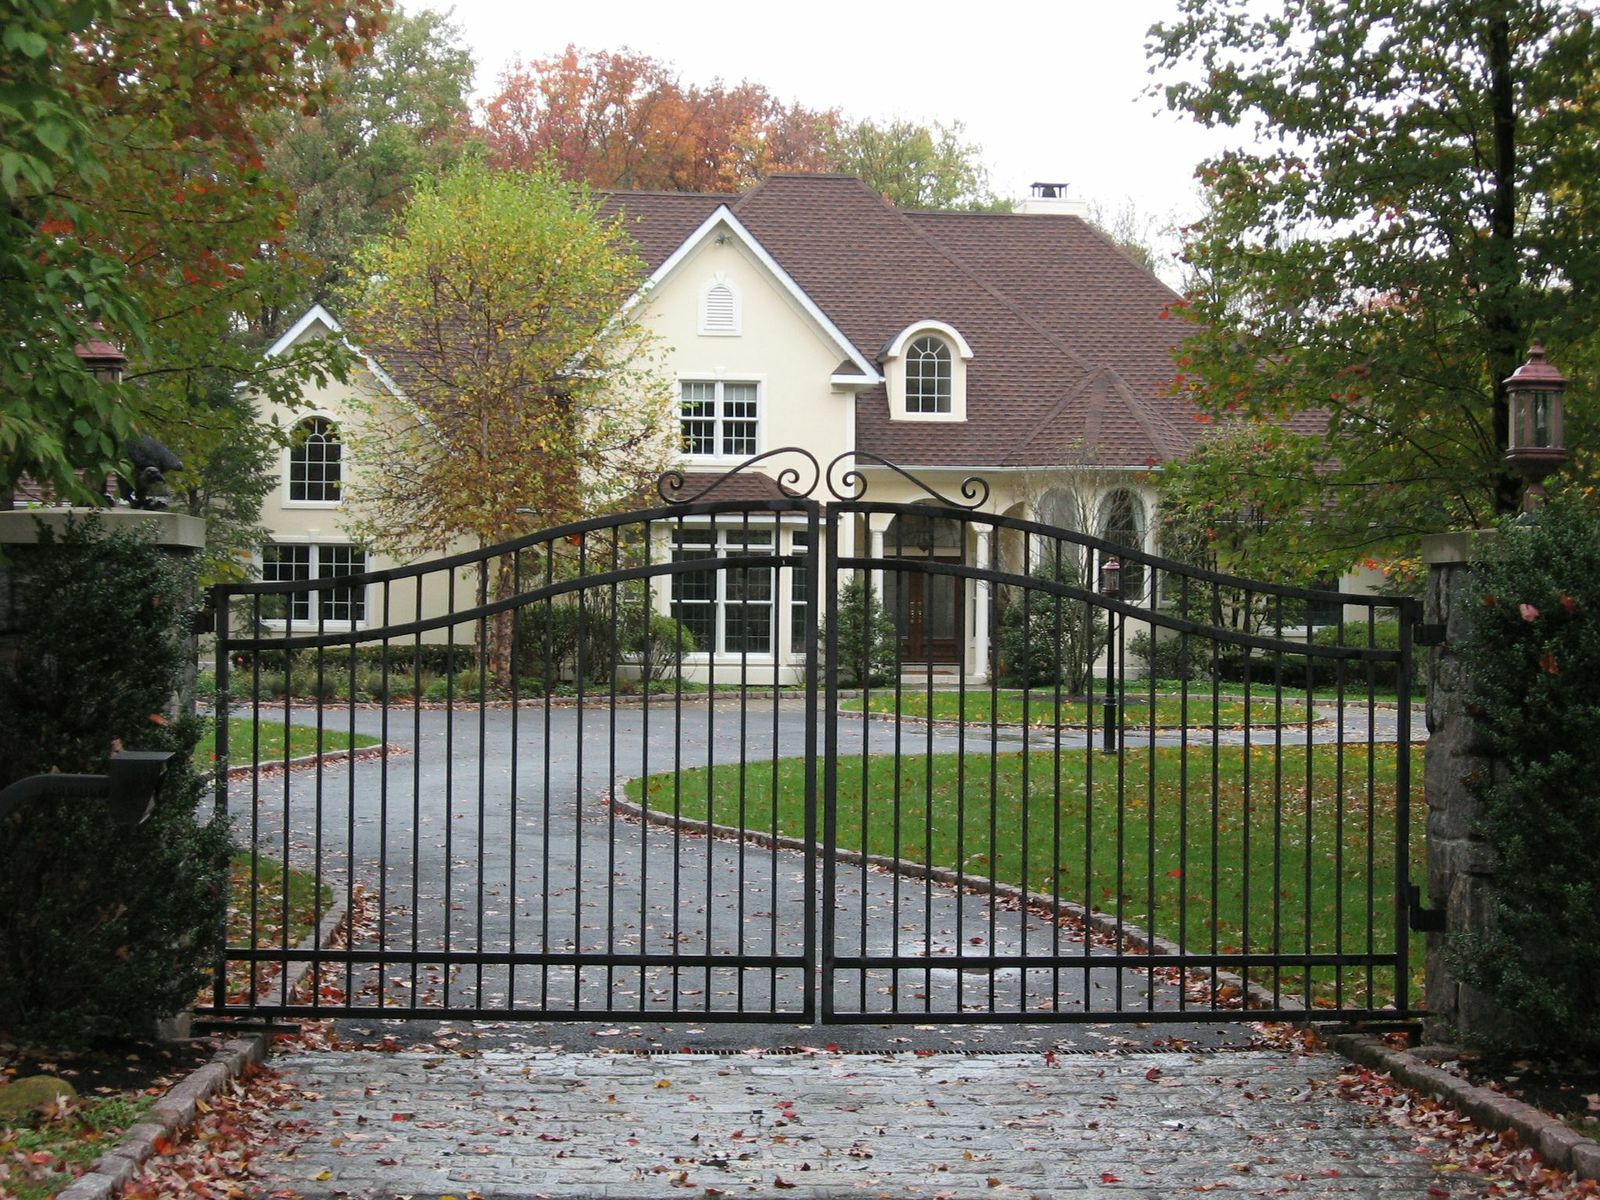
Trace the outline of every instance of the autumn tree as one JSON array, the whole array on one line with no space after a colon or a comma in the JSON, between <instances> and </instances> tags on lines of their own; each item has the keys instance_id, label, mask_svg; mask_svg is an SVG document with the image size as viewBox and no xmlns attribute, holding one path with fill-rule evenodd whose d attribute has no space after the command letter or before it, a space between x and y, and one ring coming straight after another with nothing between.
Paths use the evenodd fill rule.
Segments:
<instances>
[{"instance_id":1,"label":"autumn tree","mask_svg":"<svg viewBox=\"0 0 1600 1200\"><path fill-rule=\"evenodd\" d=\"M56 149L47 171L23 170L24 192L13 192L7 216L14 277L5 279L4 293L28 351L11 359L12 376L4 381L7 422L32 411L33 433L22 420L0 435L9 439L22 427L18 453L6 455L4 485L24 473L67 499L92 499L94 483L78 484L76 468L97 475L118 462L125 437L135 428L162 438L196 472L213 455L249 436L254 419L246 407L214 402L218 389L244 388L282 400L343 367L337 343L267 362L260 341L241 336L255 313L298 284L278 255L293 198L267 173L259 131L265 115L287 104L313 109L326 98L330 65L358 58L383 21L383 0L281 0L250 6L203 0L175 5L142 0L118 4L30 5L12 12L36 15L44 50L18 25L6 40L24 52L6 60L16 95L43 123L42 145ZM96 317L126 346L130 361L121 389L89 389L70 375L72 346Z\"/></svg>"},{"instance_id":2,"label":"autumn tree","mask_svg":"<svg viewBox=\"0 0 1600 1200\"><path fill-rule=\"evenodd\" d=\"M1558 362L1594 342L1600 319L1594 300L1600 270L1600 45L1592 12L1560 0L1356 0L1347 4L1292 0L1270 14L1243 0L1181 0L1178 19L1152 29L1152 53L1169 106L1208 126L1239 130L1254 142L1202 164L1208 211L1186 234L1185 252L1197 283L1179 312L1197 326L1180 359L1183 381L1207 420L1269 422L1300 430L1289 471L1219 474L1221 493L1265 509L1294 512L1328 534L1320 548L1349 556L1442 528L1480 525L1514 505L1518 486L1505 469L1506 379L1538 335ZM1569 398L1578 413L1593 405L1594 385L1579 383ZM1275 533L1299 537L1286 520Z\"/></svg>"},{"instance_id":3,"label":"autumn tree","mask_svg":"<svg viewBox=\"0 0 1600 1200\"><path fill-rule=\"evenodd\" d=\"M71 87L65 75L77 40L114 9L109 0L63 5L47 0L13 3L0 20L0 114L0 187L5 203L0 212L0 317L8 345L0 360L0 494L8 498L24 476L65 497L83 500L91 490L77 477L80 467L100 476L115 467L131 421L116 392L88 375L73 350L98 322L136 341L143 333L142 313L124 283L122 264L114 253L73 236L92 217L82 192L104 186L108 178L93 137L94 108Z\"/></svg>"},{"instance_id":4,"label":"autumn tree","mask_svg":"<svg viewBox=\"0 0 1600 1200\"><path fill-rule=\"evenodd\" d=\"M375 404L362 429L351 431L352 458L362 464L349 493L359 532L371 545L403 556L446 547L463 537L485 547L630 500L676 456L672 390L655 368L653 343L625 307L644 279L643 265L615 221L602 221L584 189L564 183L550 167L538 173L498 172L468 161L441 178L418 185L391 234L363 248L355 259L363 285L351 289L344 308L349 335L392 371L404 395L397 404ZM489 661L497 679L510 664L510 614L490 631ZM491 582L496 598L512 593L512 563L502 558Z\"/></svg>"},{"instance_id":5,"label":"autumn tree","mask_svg":"<svg viewBox=\"0 0 1600 1200\"><path fill-rule=\"evenodd\" d=\"M754 83L685 85L665 62L626 50L590 52L569 45L561 56L508 67L483 111L483 131L493 164L525 170L535 169L548 157L566 179L599 188L736 192L773 170L821 168L833 116L778 102L764 87Z\"/></svg>"},{"instance_id":6,"label":"autumn tree","mask_svg":"<svg viewBox=\"0 0 1600 1200\"><path fill-rule=\"evenodd\" d=\"M493 164L532 170L548 157L566 178L598 188L738 192L779 171L852 173L899 207L989 209L997 207L978 148L965 140L961 123L847 121L835 110L815 110L778 101L764 86L748 81L699 85L684 82L669 64L627 50L590 52L569 46L562 55L508 68L483 112L483 132Z\"/></svg>"}]
</instances>

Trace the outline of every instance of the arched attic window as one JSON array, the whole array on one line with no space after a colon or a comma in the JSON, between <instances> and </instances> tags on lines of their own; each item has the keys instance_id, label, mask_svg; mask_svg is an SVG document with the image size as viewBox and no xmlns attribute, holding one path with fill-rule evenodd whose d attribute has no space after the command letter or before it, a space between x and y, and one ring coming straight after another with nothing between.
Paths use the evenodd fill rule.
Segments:
<instances>
[{"instance_id":1,"label":"arched attic window","mask_svg":"<svg viewBox=\"0 0 1600 1200\"><path fill-rule=\"evenodd\" d=\"M341 500L342 480L342 444L337 425L327 418L314 416L300 421L291 433L288 460L288 499L295 502L336 503Z\"/></svg>"}]
</instances>

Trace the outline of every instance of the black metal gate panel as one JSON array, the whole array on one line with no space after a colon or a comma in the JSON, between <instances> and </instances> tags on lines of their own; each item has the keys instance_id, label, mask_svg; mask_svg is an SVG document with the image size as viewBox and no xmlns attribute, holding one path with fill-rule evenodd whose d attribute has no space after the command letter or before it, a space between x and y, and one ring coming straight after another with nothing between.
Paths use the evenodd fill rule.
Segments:
<instances>
[{"instance_id":1,"label":"black metal gate panel","mask_svg":"<svg viewBox=\"0 0 1600 1200\"><path fill-rule=\"evenodd\" d=\"M968 478L953 498L869 454L821 467L803 450L765 454L690 494L682 475L663 479L661 507L557 527L505 545L392 571L223 585L217 587L218 809L239 839L232 912L206 1013L222 1015L837 1021L1218 1021L1300 1015L1392 1018L1413 1014L1410 807L1414 602L1234 578L1093 536L990 511L988 485ZM811 466L762 477L751 467L778 457Z\"/></svg>"},{"instance_id":2,"label":"black metal gate panel","mask_svg":"<svg viewBox=\"0 0 1600 1200\"><path fill-rule=\"evenodd\" d=\"M772 660L788 656L769 617L780 585L811 603L798 635L799 656L816 659L817 574L783 544L818 545L819 506L806 499L690 502L554 528L513 543L411 567L357 575L218 586L213 596L217 615L219 816L232 822L242 848L231 920L207 1011L214 1014L731 1019L813 1019L816 906L814 827L817 700L815 682L784 703ZM788 843L744 833L755 822L745 780L777 771L779 746L798 756L803 828Z\"/></svg>"}]
</instances>

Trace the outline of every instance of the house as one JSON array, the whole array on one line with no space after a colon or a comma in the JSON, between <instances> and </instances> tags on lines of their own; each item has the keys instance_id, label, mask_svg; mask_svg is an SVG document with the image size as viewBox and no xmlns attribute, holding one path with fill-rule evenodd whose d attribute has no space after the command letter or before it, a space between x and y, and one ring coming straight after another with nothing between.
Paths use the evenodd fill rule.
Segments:
<instances>
[{"instance_id":1,"label":"house","mask_svg":"<svg viewBox=\"0 0 1600 1200\"><path fill-rule=\"evenodd\" d=\"M683 460L693 485L760 453L802 446L822 462L854 450L897 464L948 495L976 473L993 487L987 508L1154 549L1152 467L1186 453L1200 430L1187 403L1173 392L1173 351L1185 331L1166 311L1177 295L1090 225L1058 185L1035 185L1034 195L1009 214L897 211L852 176L779 175L742 195L607 193L601 208L635 238L650 275L634 304L664 343L679 397ZM274 537L261 559L269 579L314 577L385 565L362 554L343 521L341 423L356 418L366 397L404 395L404 381L369 359L364 378L347 390L331 384L290 415L296 433L284 455L282 484L269 498L262 518ZM741 597L682 593L659 599L695 632L701 664L736 658L786 679L794 673L798 590L773 578ZM991 655L973 584L942 576L889 574L883 581L886 602L898 615L906 659L964 667L972 680L985 677ZM986 532L956 534L936 520L911 530L887 517L865 528L840 530L841 550L1014 557L1019 547L988 547ZM775 545L788 553L805 531L783 524L712 529L685 522L669 550L683 556ZM864 459L874 499L911 502L927 499L909 481ZM373 622L371 597L325 592L324 621ZM333 316L317 308L284 336L274 354L304 338L339 332ZM1125 572L1123 594L1149 602L1152 581L1135 567ZM781 455L761 465L770 477L786 464ZM738 485L760 491L759 477Z\"/></svg>"}]
</instances>

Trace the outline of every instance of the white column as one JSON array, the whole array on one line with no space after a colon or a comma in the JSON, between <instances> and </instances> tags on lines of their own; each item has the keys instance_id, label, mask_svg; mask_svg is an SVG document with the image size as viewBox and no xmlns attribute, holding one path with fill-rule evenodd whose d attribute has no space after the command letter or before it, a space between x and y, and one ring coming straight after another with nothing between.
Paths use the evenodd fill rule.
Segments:
<instances>
[{"instance_id":1,"label":"white column","mask_svg":"<svg viewBox=\"0 0 1600 1200\"><path fill-rule=\"evenodd\" d=\"M869 531L870 547L869 555L873 560L881 561L884 555L884 529L873 527ZM870 585L874 598L880 604L885 603L884 582L884 573L882 569L875 569L871 571Z\"/></svg>"},{"instance_id":2,"label":"white column","mask_svg":"<svg viewBox=\"0 0 1600 1200\"><path fill-rule=\"evenodd\" d=\"M974 634L972 643L974 660L970 674L975 681L987 681L989 673L990 582L982 579L974 581ZM982 527L975 529L976 537L975 562L980 569L990 568L990 548L991 530Z\"/></svg>"}]
</instances>

